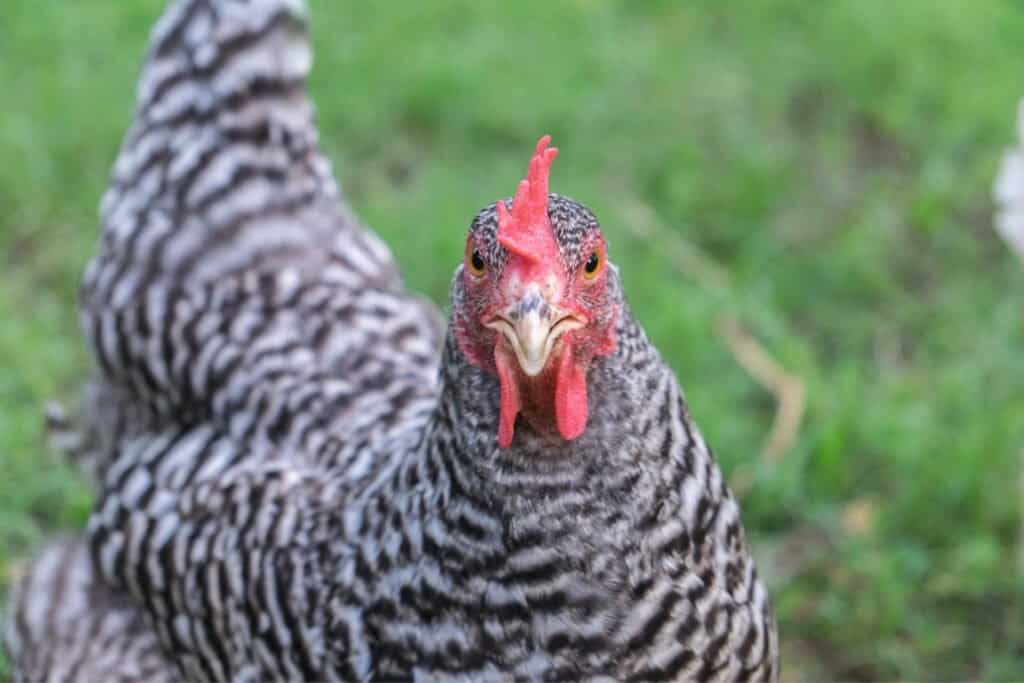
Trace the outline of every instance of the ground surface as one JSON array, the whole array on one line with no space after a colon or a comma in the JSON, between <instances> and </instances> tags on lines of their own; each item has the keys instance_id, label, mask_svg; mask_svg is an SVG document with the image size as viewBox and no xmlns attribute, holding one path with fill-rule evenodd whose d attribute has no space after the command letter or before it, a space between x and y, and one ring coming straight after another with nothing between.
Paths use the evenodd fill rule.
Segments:
<instances>
[{"instance_id":1,"label":"ground surface","mask_svg":"<svg viewBox=\"0 0 1024 683\"><path fill-rule=\"evenodd\" d=\"M550 131L561 150L552 186L591 205L601 217L639 317L679 374L697 417L743 501L746 523L775 596L790 679L1022 679L1024 639L1020 594L1018 486L1024 440L1024 272L991 231L989 188L1024 88L1024 14L1015 3L849 2L700 3L519 0L445 3L445 9L412 8L413 3L312 2L318 56L313 84L324 140L348 196L363 217L392 244L412 286L443 302L467 223L480 205L511 192L537 135ZM75 325L76 283L97 234L96 206L130 113L139 57L160 0L115 3L98 0L8 0L0 32L0 487L0 585L7 585L21 559L45 536L84 523L91 492L46 452L41 436L41 404L51 396L72 396L88 365ZM791 447L775 458L762 456L776 410L773 396L744 369L723 334L737 320L806 390L806 415Z\"/></svg>"}]
</instances>

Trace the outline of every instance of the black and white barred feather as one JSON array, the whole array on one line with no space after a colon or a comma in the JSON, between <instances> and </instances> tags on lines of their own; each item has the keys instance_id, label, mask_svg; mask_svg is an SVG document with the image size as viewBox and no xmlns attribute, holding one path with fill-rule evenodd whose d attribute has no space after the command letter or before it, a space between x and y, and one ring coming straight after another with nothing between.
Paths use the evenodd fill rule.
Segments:
<instances>
[{"instance_id":1,"label":"black and white barred feather","mask_svg":"<svg viewBox=\"0 0 1024 683\"><path fill-rule=\"evenodd\" d=\"M45 553L20 590L6 640L16 668L23 679L76 679L70 673L160 669L158 676L196 680L352 680L436 677L460 679L777 680L777 640L768 600L747 548L736 504L690 416L677 382L622 303L615 354L594 362L588 374L590 417L586 432L576 441L555 443L523 426L509 450L497 447L498 380L467 361L432 309L404 291L388 250L346 210L320 150L304 83L312 59L300 0L173 0L155 30L140 83L138 108L103 204L101 246L83 281L81 323L99 367L83 417L100 496L86 532L95 575L79 544L59 546L84 574L57 572ZM552 196L550 215L559 240L570 253L579 229L597 229L596 218L573 200ZM122 660L96 659L79 671L87 641L117 617L124 620ZM62 597L75 580L119 599L90 603L77 627L69 627ZM494 242L494 209L486 209L471 227ZM463 305L461 277L454 278L452 308ZM44 644L62 638L83 641L55 649ZM608 284L621 297L621 285L613 269Z\"/></svg>"},{"instance_id":2,"label":"black and white barred feather","mask_svg":"<svg viewBox=\"0 0 1024 683\"><path fill-rule=\"evenodd\" d=\"M112 683L174 683L183 680L178 669L164 652L154 632L137 605L127 596L111 587L96 573L85 543L80 540L65 539L51 543L34 560L10 598L11 616L2 635L5 649L14 656L15 679L27 683L40 683L44 681L108 681Z\"/></svg>"}]
</instances>

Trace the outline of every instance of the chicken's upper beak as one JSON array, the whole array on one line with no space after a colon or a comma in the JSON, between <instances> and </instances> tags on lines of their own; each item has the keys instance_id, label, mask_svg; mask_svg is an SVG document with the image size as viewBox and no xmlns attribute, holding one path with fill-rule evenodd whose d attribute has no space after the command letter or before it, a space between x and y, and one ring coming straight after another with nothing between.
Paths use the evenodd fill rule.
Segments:
<instances>
[{"instance_id":1,"label":"chicken's upper beak","mask_svg":"<svg viewBox=\"0 0 1024 683\"><path fill-rule=\"evenodd\" d=\"M542 295L539 287L531 286L521 298L486 322L485 326L502 333L509 346L513 350L524 373L531 377L537 376L545 367L559 337L566 332L583 327L585 323L576 316L551 303Z\"/></svg>"}]
</instances>

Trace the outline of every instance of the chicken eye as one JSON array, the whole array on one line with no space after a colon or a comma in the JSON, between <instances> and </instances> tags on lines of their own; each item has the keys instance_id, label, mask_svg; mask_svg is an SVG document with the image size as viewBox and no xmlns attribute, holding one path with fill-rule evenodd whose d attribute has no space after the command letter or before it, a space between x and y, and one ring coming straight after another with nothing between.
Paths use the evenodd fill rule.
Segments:
<instances>
[{"instance_id":1,"label":"chicken eye","mask_svg":"<svg viewBox=\"0 0 1024 683\"><path fill-rule=\"evenodd\" d=\"M584 277L587 279L592 279L596 276L600 269L602 261L601 257L595 250L584 264Z\"/></svg>"},{"instance_id":2,"label":"chicken eye","mask_svg":"<svg viewBox=\"0 0 1024 683\"><path fill-rule=\"evenodd\" d=\"M468 263L471 272L476 276L482 276L485 271L485 263L477 250L474 250L469 258Z\"/></svg>"}]
</instances>

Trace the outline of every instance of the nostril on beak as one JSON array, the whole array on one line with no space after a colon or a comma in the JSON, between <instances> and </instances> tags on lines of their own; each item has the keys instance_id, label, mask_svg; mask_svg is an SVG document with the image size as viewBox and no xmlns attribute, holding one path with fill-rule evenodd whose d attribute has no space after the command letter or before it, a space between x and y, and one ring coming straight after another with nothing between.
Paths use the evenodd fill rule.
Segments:
<instances>
[{"instance_id":1,"label":"nostril on beak","mask_svg":"<svg viewBox=\"0 0 1024 683\"><path fill-rule=\"evenodd\" d=\"M556 342L563 333L582 326L581 322L558 307L546 301L537 288L531 288L520 300L510 306L498 316L485 325L502 333L509 346L514 352L522 370L528 376L533 377L539 375L547 364Z\"/></svg>"}]
</instances>

